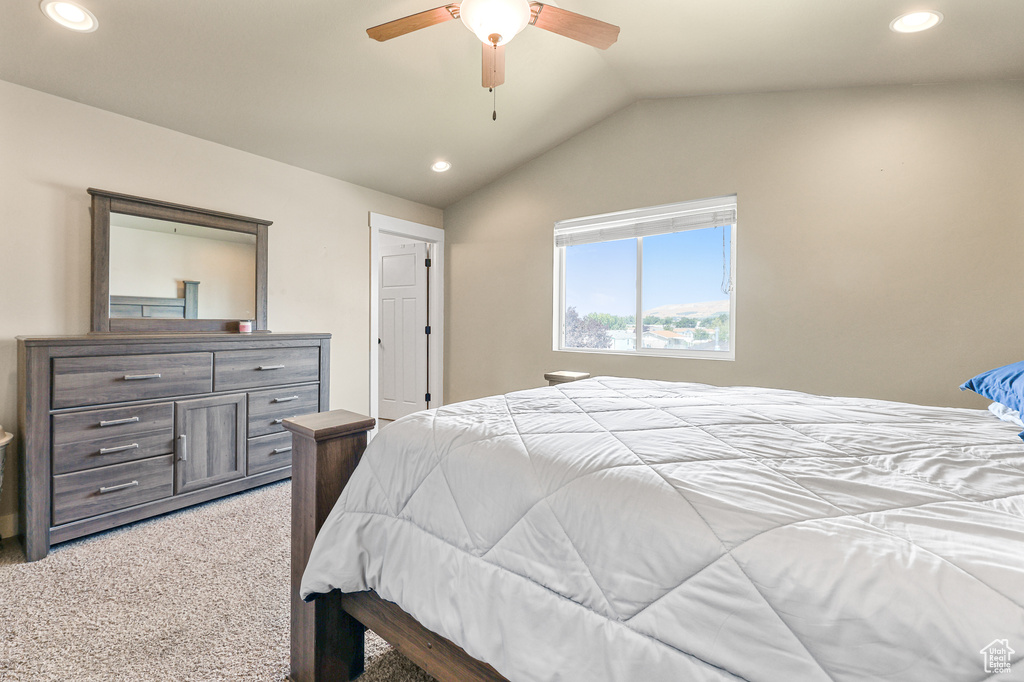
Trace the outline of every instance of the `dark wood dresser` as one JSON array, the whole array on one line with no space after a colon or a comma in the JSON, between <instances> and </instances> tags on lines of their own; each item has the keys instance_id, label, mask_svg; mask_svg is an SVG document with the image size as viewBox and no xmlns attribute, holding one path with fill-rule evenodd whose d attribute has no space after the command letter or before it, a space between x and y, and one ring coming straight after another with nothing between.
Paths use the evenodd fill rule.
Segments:
<instances>
[{"instance_id":1,"label":"dark wood dresser","mask_svg":"<svg viewBox=\"0 0 1024 682\"><path fill-rule=\"evenodd\" d=\"M280 425L286 417L329 410L329 334L214 333L150 335L103 334L46 338L18 337L19 425L21 436L21 523L29 562L45 557L51 545L282 479L291 475L291 434Z\"/></svg>"}]
</instances>

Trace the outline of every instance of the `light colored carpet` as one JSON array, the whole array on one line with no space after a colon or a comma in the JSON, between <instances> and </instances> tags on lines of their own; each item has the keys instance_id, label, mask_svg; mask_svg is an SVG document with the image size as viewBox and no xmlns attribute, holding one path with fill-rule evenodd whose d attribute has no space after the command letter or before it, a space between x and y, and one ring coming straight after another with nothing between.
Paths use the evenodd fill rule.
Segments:
<instances>
[{"instance_id":1,"label":"light colored carpet","mask_svg":"<svg viewBox=\"0 0 1024 682\"><path fill-rule=\"evenodd\" d=\"M284 680L288 672L289 620L289 541L290 485L287 481L55 547L47 558L28 565L16 539L5 540L0 559L0 681L58 681ZM372 633L367 634L367 682L428 682L432 679Z\"/></svg>"}]
</instances>

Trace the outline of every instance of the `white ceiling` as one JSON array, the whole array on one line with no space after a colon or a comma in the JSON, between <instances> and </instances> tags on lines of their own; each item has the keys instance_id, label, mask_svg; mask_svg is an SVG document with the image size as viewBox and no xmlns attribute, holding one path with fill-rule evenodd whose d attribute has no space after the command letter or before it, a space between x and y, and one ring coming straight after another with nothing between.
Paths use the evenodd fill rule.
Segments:
<instances>
[{"instance_id":1,"label":"white ceiling","mask_svg":"<svg viewBox=\"0 0 1024 682\"><path fill-rule=\"evenodd\" d=\"M0 5L0 79L84 103L433 206L443 208L638 99L709 94L992 79L1024 79L1024 0L560 0L559 6L621 26L620 41L604 52L530 26L506 47L507 79L497 90L498 121L491 121L491 95L480 86L480 44L458 20L381 43L368 39L365 28L442 4L440 0L80 0L99 18L100 28L91 34L74 34L45 19L36 0L1 0ZM939 9L946 18L937 28L919 34L895 35L887 26L898 14L922 8ZM428 165L443 157L454 165L447 174L432 173Z\"/></svg>"}]
</instances>

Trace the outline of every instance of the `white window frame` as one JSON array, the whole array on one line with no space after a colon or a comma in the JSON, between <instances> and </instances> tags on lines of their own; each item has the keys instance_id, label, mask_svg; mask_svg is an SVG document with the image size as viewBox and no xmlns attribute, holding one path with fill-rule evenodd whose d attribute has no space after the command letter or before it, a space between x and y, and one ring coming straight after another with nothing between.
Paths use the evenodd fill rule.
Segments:
<instances>
[{"instance_id":1,"label":"white window frame","mask_svg":"<svg viewBox=\"0 0 1024 682\"><path fill-rule=\"evenodd\" d=\"M607 354L615 355L664 357L735 361L736 337L737 226L738 222L737 195L720 197L617 212L555 222L553 237L553 351ZM643 226L666 220L680 219L684 221L691 218L698 220L703 216L710 216L719 210L731 210L734 215L731 223L730 254L730 342L728 351L643 348L642 304L643 300ZM558 243L569 235L589 234L593 244L613 240L596 238L598 232L610 235L622 234L631 230L642 233L637 235L636 302L637 317L635 350L624 350L565 347L563 343L565 302L565 246ZM656 231L647 236L711 227L707 224L697 224L692 227Z\"/></svg>"}]
</instances>

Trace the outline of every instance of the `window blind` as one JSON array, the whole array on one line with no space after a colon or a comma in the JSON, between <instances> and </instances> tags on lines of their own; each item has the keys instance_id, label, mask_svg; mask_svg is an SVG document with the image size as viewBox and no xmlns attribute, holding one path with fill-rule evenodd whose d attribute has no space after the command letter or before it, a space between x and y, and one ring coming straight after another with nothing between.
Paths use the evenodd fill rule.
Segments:
<instances>
[{"instance_id":1,"label":"window blind","mask_svg":"<svg viewBox=\"0 0 1024 682\"><path fill-rule=\"evenodd\" d=\"M727 226L734 224L737 220L736 199L735 195L714 200L704 200L697 202L687 202L648 209L630 211L559 222L555 227L555 246L561 247L658 235L697 229Z\"/></svg>"}]
</instances>

